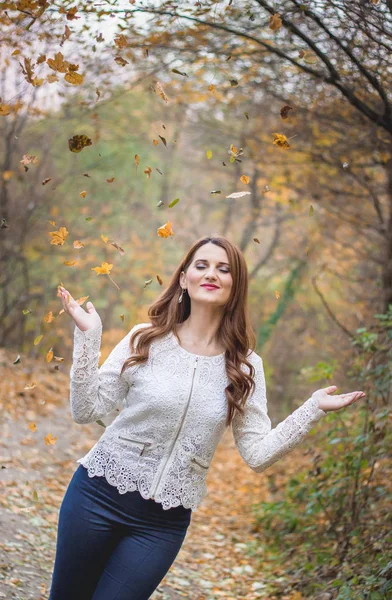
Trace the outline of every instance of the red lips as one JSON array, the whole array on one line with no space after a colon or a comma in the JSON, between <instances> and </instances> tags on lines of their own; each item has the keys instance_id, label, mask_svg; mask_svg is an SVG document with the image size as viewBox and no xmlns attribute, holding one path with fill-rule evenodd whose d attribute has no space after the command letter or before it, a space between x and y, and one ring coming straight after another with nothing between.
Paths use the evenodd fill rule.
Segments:
<instances>
[{"instance_id":1,"label":"red lips","mask_svg":"<svg viewBox=\"0 0 392 600\"><path fill-rule=\"evenodd\" d=\"M204 287L212 289L219 289L218 286L216 286L212 284L204 284L200 287Z\"/></svg>"}]
</instances>

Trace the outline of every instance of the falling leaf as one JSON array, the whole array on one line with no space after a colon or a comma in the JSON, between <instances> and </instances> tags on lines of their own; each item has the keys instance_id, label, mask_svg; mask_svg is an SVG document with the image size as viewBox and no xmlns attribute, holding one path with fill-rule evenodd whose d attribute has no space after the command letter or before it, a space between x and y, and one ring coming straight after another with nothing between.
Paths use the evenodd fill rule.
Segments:
<instances>
[{"instance_id":1,"label":"falling leaf","mask_svg":"<svg viewBox=\"0 0 392 600\"><path fill-rule=\"evenodd\" d=\"M116 63L123 67L127 64L129 64L129 62L122 57L120 56L116 56L114 59Z\"/></svg>"},{"instance_id":2,"label":"falling leaf","mask_svg":"<svg viewBox=\"0 0 392 600\"><path fill-rule=\"evenodd\" d=\"M165 138L159 135L158 136L161 140L165 146L166 147L167 147L167 143Z\"/></svg>"},{"instance_id":3,"label":"falling leaf","mask_svg":"<svg viewBox=\"0 0 392 600\"><path fill-rule=\"evenodd\" d=\"M101 267L97 267L91 268L91 270L95 270L97 274L97 275L102 274L110 274L110 272L113 266L113 264L110 264L106 262L102 262Z\"/></svg>"},{"instance_id":4,"label":"falling leaf","mask_svg":"<svg viewBox=\"0 0 392 600\"><path fill-rule=\"evenodd\" d=\"M2 216L0 227L0 229L7 228L9 227L5 218L3 217Z\"/></svg>"},{"instance_id":5,"label":"falling leaf","mask_svg":"<svg viewBox=\"0 0 392 600\"><path fill-rule=\"evenodd\" d=\"M4 182L8 181L12 179L14 172L15 171L9 170L4 170L2 176Z\"/></svg>"},{"instance_id":6,"label":"falling leaf","mask_svg":"<svg viewBox=\"0 0 392 600\"><path fill-rule=\"evenodd\" d=\"M157 207L159 207L165 204L164 203L162 200L160 200L157 205Z\"/></svg>"},{"instance_id":7,"label":"falling leaf","mask_svg":"<svg viewBox=\"0 0 392 600\"><path fill-rule=\"evenodd\" d=\"M135 162L137 166L139 166L140 158L138 154L136 154L135 157Z\"/></svg>"},{"instance_id":8,"label":"falling leaf","mask_svg":"<svg viewBox=\"0 0 392 600\"><path fill-rule=\"evenodd\" d=\"M314 210L313 205L310 205L309 212L309 217L313 216L314 212Z\"/></svg>"},{"instance_id":9,"label":"falling leaf","mask_svg":"<svg viewBox=\"0 0 392 600\"><path fill-rule=\"evenodd\" d=\"M228 198L239 198L249 194L251 194L251 192L247 191L244 191L240 192L235 192L225 197Z\"/></svg>"},{"instance_id":10,"label":"falling leaf","mask_svg":"<svg viewBox=\"0 0 392 600\"><path fill-rule=\"evenodd\" d=\"M125 252L116 242L112 241L111 244L113 246L120 252L120 254L124 255L125 253Z\"/></svg>"},{"instance_id":11,"label":"falling leaf","mask_svg":"<svg viewBox=\"0 0 392 600\"><path fill-rule=\"evenodd\" d=\"M51 220L49 220L49 223L54 226L56 226L56 222Z\"/></svg>"},{"instance_id":12,"label":"falling leaf","mask_svg":"<svg viewBox=\"0 0 392 600\"><path fill-rule=\"evenodd\" d=\"M29 390L34 389L37 385L37 383L33 381L33 382L29 383L31 384L26 384L24 388L24 390Z\"/></svg>"},{"instance_id":13,"label":"falling leaf","mask_svg":"<svg viewBox=\"0 0 392 600\"><path fill-rule=\"evenodd\" d=\"M54 348L50 348L46 355L46 362L49 363L53 360L53 354L54 356L53 349Z\"/></svg>"},{"instance_id":14,"label":"falling leaf","mask_svg":"<svg viewBox=\"0 0 392 600\"><path fill-rule=\"evenodd\" d=\"M38 502L38 495L36 490L34 490L33 493L33 500L34 502Z\"/></svg>"},{"instance_id":15,"label":"falling leaf","mask_svg":"<svg viewBox=\"0 0 392 600\"><path fill-rule=\"evenodd\" d=\"M54 245L63 245L65 241L65 240L69 233L66 228L67 227L60 227L59 230L53 232L49 232L49 235L52 236L51 244Z\"/></svg>"},{"instance_id":16,"label":"falling leaf","mask_svg":"<svg viewBox=\"0 0 392 600\"><path fill-rule=\"evenodd\" d=\"M153 139L153 143L156 147L159 143L159 140L155 139Z\"/></svg>"},{"instance_id":17,"label":"falling leaf","mask_svg":"<svg viewBox=\"0 0 392 600\"><path fill-rule=\"evenodd\" d=\"M279 29L282 25L282 21L280 17L280 13L276 13L270 16L269 24L269 28L274 31Z\"/></svg>"},{"instance_id":18,"label":"falling leaf","mask_svg":"<svg viewBox=\"0 0 392 600\"><path fill-rule=\"evenodd\" d=\"M238 85L238 80L234 79L232 79L231 78L230 83L232 87L237 87Z\"/></svg>"},{"instance_id":19,"label":"falling leaf","mask_svg":"<svg viewBox=\"0 0 392 600\"><path fill-rule=\"evenodd\" d=\"M109 238L108 237L103 235L102 233L101 235L101 239L105 242L103 243L107 243Z\"/></svg>"},{"instance_id":20,"label":"falling leaf","mask_svg":"<svg viewBox=\"0 0 392 600\"><path fill-rule=\"evenodd\" d=\"M13 361L13 364L19 364L21 362L21 358L19 354L18 353L17 359L16 357L15 361Z\"/></svg>"},{"instance_id":21,"label":"falling leaf","mask_svg":"<svg viewBox=\"0 0 392 600\"><path fill-rule=\"evenodd\" d=\"M206 157L209 159L211 159L213 154L212 151L213 150L208 150L206 153Z\"/></svg>"},{"instance_id":22,"label":"falling leaf","mask_svg":"<svg viewBox=\"0 0 392 600\"><path fill-rule=\"evenodd\" d=\"M65 74L64 79L64 80L73 85L81 85L84 81L84 76L78 73L73 71L70 71Z\"/></svg>"},{"instance_id":23,"label":"falling leaf","mask_svg":"<svg viewBox=\"0 0 392 600\"><path fill-rule=\"evenodd\" d=\"M113 177L109 179L107 179L105 180L109 183L113 183L115 179L115 177Z\"/></svg>"},{"instance_id":24,"label":"falling leaf","mask_svg":"<svg viewBox=\"0 0 392 600\"><path fill-rule=\"evenodd\" d=\"M47 178L42 181L42 185L46 185L50 180L51 182L51 178ZM55 226L55 223L54 224Z\"/></svg>"},{"instance_id":25,"label":"falling leaf","mask_svg":"<svg viewBox=\"0 0 392 600\"><path fill-rule=\"evenodd\" d=\"M222 193L221 190L212 190L210 193L214 195L216 194L220 194Z\"/></svg>"},{"instance_id":26,"label":"falling leaf","mask_svg":"<svg viewBox=\"0 0 392 600\"><path fill-rule=\"evenodd\" d=\"M91 139L86 135L82 134L80 135L75 135L71 138L68 141L68 143L70 151L75 152L81 152L82 149L93 144L92 143Z\"/></svg>"},{"instance_id":27,"label":"falling leaf","mask_svg":"<svg viewBox=\"0 0 392 600\"><path fill-rule=\"evenodd\" d=\"M158 95L167 103L168 102L168 98L166 94L163 89L162 85L157 81L156 80L155 86L155 90Z\"/></svg>"},{"instance_id":28,"label":"falling leaf","mask_svg":"<svg viewBox=\"0 0 392 600\"><path fill-rule=\"evenodd\" d=\"M303 58L304 62L308 63L309 64L314 64L318 62L318 58L316 54L311 50L300 50L299 53L299 58Z\"/></svg>"},{"instance_id":29,"label":"falling leaf","mask_svg":"<svg viewBox=\"0 0 392 600\"><path fill-rule=\"evenodd\" d=\"M144 170L144 172L147 176L149 179L152 171L151 167L146 167Z\"/></svg>"},{"instance_id":30,"label":"falling leaf","mask_svg":"<svg viewBox=\"0 0 392 600\"><path fill-rule=\"evenodd\" d=\"M285 105L281 108L280 113L280 115L282 119L286 119L288 118L288 114L290 110L293 110L291 106L287 105Z\"/></svg>"},{"instance_id":31,"label":"falling leaf","mask_svg":"<svg viewBox=\"0 0 392 600\"><path fill-rule=\"evenodd\" d=\"M169 221L162 226L157 229L157 234L161 237L166 238L175 234L173 233L172 228L172 223Z\"/></svg>"},{"instance_id":32,"label":"falling leaf","mask_svg":"<svg viewBox=\"0 0 392 600\"><path fill-rule=\"evenodd\" d=\"M163 285L163 281L159 275L156 275L159 285L163 286L161 285Z\"/></svg>"},{"instance_id":33,"label":"falling leaf","mask_svg":"<svg viewBox=\"0 0 392 600\"><path fill-rule=\"evenodd\" d=\"M90 221L94 218L92 217L86 217L85 219L86 221Z\"/></svg>"},{"instance_id":34,"label":"falling leaf","mask_svg":"<svg viewBox=\"0 0 392 600\"><path fill-rule=\"evenodd\" d=\"M34 423L30 423L28 426L31 431L34 432L37 430L36 424Z\"/></svg>"},{"instance_id":35,"label":"falling leaf","mask_svg":"<svg viewBox=\"0 0 392 600\"><path fill-rule=\"evenodd\" d=\"M23 311L22 311L24 315L31 314L32 311L29 309L23 309Z\"/></svg>"},{"instance_id":36,"label":"falling leaf","mask_svg":"<svg viewBox=\"0 0 392 600\"><path fill-rule=\"evenodd\" d=\"M278 300L280 298L280 294L279 291L276 290L275 292L275 296Z\"/></svg>"},{"instance_id":37,"label":"falling leaf","mask_svg":"<svg viewBox=\"0 0 392 600\"><path fill-rule=\"evenodd\" d=\"M72 260L74 261L67 260L63 261L63 263L65 266L74 266L78 264L78 261L74 260Z\"/></svg>"},{"instance_id":38,"label":"falling leaf","mask_svg":"<svg viewBox=\"0 0 392 600\"><path fill-rule=\"evenodd\" d=\"M250 180L250 177L245 175L243 175L240 177L240 181L245 184L249 184Z\"/></svg>"},{"instance_id":39,"label":"falling leaf","mask_svg":"<svg viewBox=\"0 0 392 600\"><path fill-rule=\"evenodd\" d=\"M73 243L73 247L76 249L82 248L85 247L85 244L78 240L75 240Z\"/></svg>"},{"instance_id":40,"label":"falling leaf","mask_svg":"<svg viewBox=\"0 0 392 600\"><path fill-rule=\"evenodd\" d=\"M51 323L54 319L53 313L54 312L50 311L44 316L43 321L46 323Z\"/></svg>"},{"instance_id":41,"label":"falling leaf","mask_svg":"<svg viewBox=\"0 0 392 600\"><path fill-rule=\"evenodd\" d=\"M258 238L253 238L253 242L254 241L259 244L260 244L260 242Z\"/></svg>"},{"instance_id":42,"label":"falling leaf","mask_svg":"<svg viewBox=\"0 0 392 600\"><path fill-rule=\"evenodd\" d=\"M37 336L34 340L34 342L33 342L35 346L39 344L43 337L42 333L41 335Z\"/></svg>"},{"instance_id":43,"label":"falling leaf","mask_svg":"<svg viewBox=\"0 0 392 600\"><path fill-rule=\"evenodd\" d=\"M144 286L143 289L152 283L152 281L154 280L150 279L144 282Z\"/></svg>"},{"instance_id":44,"label":"falling leaf","mask_svg":"<svg viewBox=\"0 0 392 600\"><path fill-rule=\"evenodd\" d=\"M264 187L263 185L262 192L264 194L270 191L270 189L268 185L265 185Z\"/></svg>"},{"instance_id":45,"label":"falling leaf","mask_svg":"<svg viewBox=\"0 0 392 600\"><path fill-rule=\"evenodd\" d=\"M170 201L170 204L168 204L168 208L172 208L174 206L179 202L179 198L174 199L171 203Z\"/></svg>"},{"instance_id":46,"label":"falling leaf","mask_svg":"<svg viewBox=\"0 0 392 600\"><path fill-rule=\"evenodd\" d=\"M101 93L99 89L97 87L95 91L98 98L102 97L101 96Z\"/></svg>"},{"instance_id":47,"label":"falling leaf","mask_svg":"<svg viewBox=\"0 0 392 600\"><path fill-rule=\"evenodd\" d=\"M58 52L55 56L54 59L48 58L46 62L47 62L48 66L53 70L61 73L65 73L67 72L69 67L69 63L66 61L64 61L64 57L62 53Z\"/></svg>"},{"instance_id":48,"label":"falling leaf","mask_svg":"<svg viewBox=\"0 0 392 600\"><path fill-rule=\"evenodd\" d=\"M87 191L84 190L80 192L79 195L83 198L85 198L87 194Z\"/></svg>"},{"instance_id":49,"label":"falling leaf","mask_svg":"<svg viewBox=\"0 0 392 600\"><path fill-rule=\"evenodd\" d=\"M9 105L4 104L0 104L0 116L6 116L10 114L11 110L11 106Z\"/></svg>"},{"instance_id":50,"label":"falling leaf","mask_svg":"<svg viewBox=\"0 0 392 600\"><path fill-rule=\"evenodd\" d=\"M188 77L187 73L179 71L179 70L175 68L171 70L173 71L172 72L176 74L182 75L183 76Z\"/></svg>"},{"instance_id":51,"label":"falling leaf","mask_svg":"<svg viewBox=\"0 0 392 600\"><path fill-rule=\"evenodd\" d=\"M24 165L25 171L27 171L28 170L27 165L31 164L36 164L39 162L39 158L38 157L33 155L25 154L20 162L20 163Z\"/></svg>"},{"instance_id":52,"label":"falling leaf","mask_svg":"<svg viewBox=\"0 0 392 600\"><path fill-rule=\"evenodd\" d=\"M248 121L249 119L249 115L247 111L245 111L244 114L247 119Z\"/></svg>"},{"instance_id":53,"label":"falling leaf","mask_svg":"<svg viewBox=\"0 0 392 600\"><path fill-rule=\"evenodd\" d=\"M49 433L47 436L44 436L45 444L48 445L54 445L56 442L58 438L59 437L53 437L52 434Z\"/></svg>"},{"instance_id":54,"label":"falling leaf","mask_svg":"<svg viewBox=\"0 0 392 600\"><path fill-rule=\"evenodd\" d=\"M273 133L274 139L273 144L274 144L281 148L286 149L290 148L290 145L285 135L277 133Z\"/></svg>"}]
</instances>

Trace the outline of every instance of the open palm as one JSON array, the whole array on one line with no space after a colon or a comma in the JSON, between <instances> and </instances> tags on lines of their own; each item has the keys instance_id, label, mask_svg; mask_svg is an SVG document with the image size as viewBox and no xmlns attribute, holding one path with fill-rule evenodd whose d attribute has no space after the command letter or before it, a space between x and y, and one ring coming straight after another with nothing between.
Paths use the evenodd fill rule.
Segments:
<instances>
[{"instance_id":1,"label":"open palm","mask_svg":"<svg viewBox=\"0 0 392 600\"><path fill-rule=\"evenodd\" d=\"M359 399L365 397L366 394L362 391L357 391L333 396L328 394L335 392L338 386L329 386L329 387L320 389L312 393L312 397L317 397L319 408L326 412L338 410L347 406L353 403Z\"/></svg>"},{"instance_id":2,"label":"open palm","mask_svg":"<svg viewBox=\"0 0 392 600\"><path fill-rule=\"evenodd\" d=\"M69 314L77 326L82 332L96 327L102 323L101 318L90 301L86 305L87 311L83 309L67 290L63 287L59 285L59 291L63 306L65 312Z\"/></svg>"}]
</instances>

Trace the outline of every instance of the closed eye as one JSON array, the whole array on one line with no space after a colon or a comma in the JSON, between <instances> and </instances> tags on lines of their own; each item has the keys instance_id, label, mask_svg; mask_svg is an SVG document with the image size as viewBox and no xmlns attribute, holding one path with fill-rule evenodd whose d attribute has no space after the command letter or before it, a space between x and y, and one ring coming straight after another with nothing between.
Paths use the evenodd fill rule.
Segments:
<instances>
[{"instance_id":1,"label":"closed eye","mask_svg":"<svg viewBox=\"0 0 392 600\"><path fill-rule=\"evenodd\" d=\"M229 270L223 267L219 269L222 270L220 271L227 273L229 273ZM203 268L205 268L204 265L196 265L197 270L198 269Z\"/></svg>"}]
</instances>

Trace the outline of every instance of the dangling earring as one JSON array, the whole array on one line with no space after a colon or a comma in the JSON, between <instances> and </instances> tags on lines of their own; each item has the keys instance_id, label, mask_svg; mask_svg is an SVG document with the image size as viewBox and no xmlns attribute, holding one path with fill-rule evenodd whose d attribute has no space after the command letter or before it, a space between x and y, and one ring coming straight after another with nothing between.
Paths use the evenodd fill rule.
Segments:
<instances>
[{"instance_id":1,"label":"dangling earring","mask_svg":"<svg viewBox=\"0 0 392 600\"><path fill-rule=\"evenodd\" d=\"M181 303L182 301L184 291L186 291L186 288L183 288L180 296L178 300L178 303Z\"/></svg>"}]
</instances>

